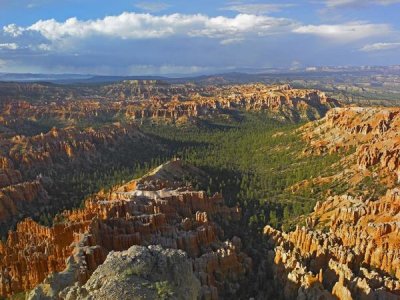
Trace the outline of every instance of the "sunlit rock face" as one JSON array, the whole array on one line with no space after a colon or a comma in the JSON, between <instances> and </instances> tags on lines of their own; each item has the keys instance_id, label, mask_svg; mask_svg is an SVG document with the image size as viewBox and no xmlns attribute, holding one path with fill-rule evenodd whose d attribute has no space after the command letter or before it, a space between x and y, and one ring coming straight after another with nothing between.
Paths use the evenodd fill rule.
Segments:
<instances>
[{"instance_id":1,"label":"sunlit rock face","mask_svg":"<svg viewBox=\"0 0 400 300\"><path fill-rule=\"evenodd\" d=\"M342 194L337 195L331 190L326 198L317 202L312 213L305 218L305 225L298 225L294 231L284 232L265 226L264 233L269 242L268 259L275 285L281 289L280 295L286 299L364 299L400 299L400 192L397 186L399 150L400 108L366 108L350 107L331 109L323 119L305 125L300 130L308 144L303 155L322 155L338 152L343 154L337 174L329 177L329 181L346 182L348 190ZM363 179L370 176L377 180L385 192L378 196L374 192L378 186L361 185L363 190L358 190Z\"/></svg>"},{"instance_id":2,"label":"sunlit rock face","mask_svg":"<svg viewBox=\"0 0 400 300\"><path fill-rule=\"evenodd\" d=\"M49 210L58 210L58 206L48 194L40 177L42 173L53 174L61 174L64 170L74 168L82 170L97 160L101 161L102 149L112 149L118 152L119 146L129 140L139 143L150 139L141 132L138 125L146 120L157 122L187 122L222 114L227 115L238 110L261 111L277 119L295 121L317 119L323 116L332 108L341 104L317 90L292 89L289 85L268 86L263 84L212 86L214 85L198 86L189 84L171 85L157 81L126 81L94 88L84 87L70 89L60 86L49 86L37 84L7 84L7 89L0 91L0 136L2 140L0 147L0 225L9 228L24 216L38 217L43 212L45 207ZM71 203L66 203L67 208Z\"/></svg>"},{"instance_id":3,"label":"sunlit rock face","mask_svg":"<svg viewBox=\"0 0 400 300\"><path fill-rule=\"evenodd\" d=\"M126 113L134 119L154 118L157 119L170 119L177 120L182 117L194 117L211 115L225 112L234 109L242 109L250 111L265 111L271 114L273 117L295 121L306 120L314 120L323 117L329 109L340 106L340 102L328 97L322 92L315 90L292 89L289 85L269 86L261 84L251 84L249 85L238 85L219 87L210 87L207 92L199 93L194 93L166 100L162 100L158 98L154 98L152 102L143 102L138 107L130 106Z\"/></svg>"},{"instance_id":4,"label":"sunlit rock face","mask_svg":"<svg viewBox=\"0 0 400 300\"><path fill-rule=\"evenodd\" d=\"M309 146L305 151L306 154L322 154L348 150L353 148L356 151L352 157L355 161L355 168L361 172L367 172L370 167L376 167L375 172L384 179L389 186L393 186L399 182L400 166L399 156L400 154L400 136L399 132L400 124L400 108L362 107L350 107L348 108L336 108L329 111L324 118L314 123L310 123L303 127L303 137L309 142Z\"/></svg>"},{"instance_id":5,"label":"sunlit rock face","mask_svg":"<svg viewBox=\"0 0 400 300\"><path fill-rule=\"evenodd\" d=\"M42 181L41 174L42 170L53 170L76 166L83 168L93 160L99 157L101 149L115 147L125 139L138 139L143 136L134 124L129 125L113 124L95 130L91 128L82 130L74 128L59 129L55 128L44 134L29 136L16 135L8 139L3 139L0 148L0 224L7 224L16 216L27 214L33 215L39 212L41 207L45 205L57 205L57 203L51 203Z\"/></svg>"},{"instance_id":6,"label":"sunlit rock face","mask_svg":"<svg viewBox=\"0 0 400 300\"><path fill-rule=\"evenodd\" d=\"M147 119L173 121L183 120L233 111L240 109L250 111L266 111L276 118L297 121L315 120L324 116L330 108L342 106L339 102L329 97L321 91L308 89L295 89L287 85L275 85L253 84L216 86L216 85L170 84L155 81L126 81L98 87L77 87L73 89L66 87L54 87L24 84L20 86L8 87L15 92L3 97L0 90L0 101L4 104L0 108L0 124L7 129L4 134L8 136L18 134L18 129L27 127L26 121L31 120L30 126L41 120L47 120L56 121L56 125L76 125L81 122L90 123L124 117L130 120L142 120Z\"/></svg>"},{"instance_id":7,"label":"sunlit rock face","mask_svg":"<svg viewBox=\"0 0 400 300\"><path fill-rule=\"evenodd\" d=\"M294 89L287 85L271 86L260 84L215 86L171 85L150 81L129 81L102 87L94 92L91 88L68 90L59 87L47 87L40 85L22 85L16 87L17 94L0 95L4 101L0 110L1 141L0 150L0 225L9 224L14 220L20 220L27 216L38 217L45 207L56 205L46 184L48 177L40 175L42 170L57 172L72 168L81 169L102 156L102 148L118 151L120 144L129 139L137 143L152 139L141 132L139 124L147 120L157 122L188 122L239 111L261 111L276 119L297 121L312 120L322 117L332 108L341 104L319 91ZM242 213L238 207L227 207L221 194L209 195L175 180L186 172L201 172L176 160L159 168L147 176L106 193L100 193L87 200L82 209L60 213L52 227L43 227L31 219L22 220L9 234L6 241L0 243L0 295L8 297L22 291L33 290L29 298L46 297L55 298L74 294L67 292L71 286L83 286L112 251L124 251L135 245L159 245L166 249L178 249L185 252L193 268L193 272L200 284L199 298L214 299L222 295L233 295L239 288L238 282L252 270L252 261L241 249L241 240L235 237L227 241L219 222L239 222ZM55 122L54 126L41 128L42 120Z\"/></svg>"},{"instance_id":8,"label":"sunlit rock face","mask_svg":"<svg viewBox=\"0 0 400 300\"><path fill-rule=\"evenodd\" d=\"M239 207L229 208L224 205L222 197L218 194L207 196L205 192L198 191L174 181L174 177L168 178L166 174L183 173L188 170L191 172L196 171L194 167L182 165L181 161L174 161L162 166L142 179L127 184L106 194L101 193L86 202L85 207L79 210L63 212L52 228L44 227L28 219L18 224L16 231L10 232L7 241L0 244L0 294L6 296L31 289L40 284L32 294L33 298L43 294L54 297L65 288L76 283L83 284L89 279L94 270L103 263L110 251L123 251L134 245L159 245L166 248L180 249L186 252L192 263L194 272L201 284L201 293L206 298L216 299L219 293L223 293L227 282L236 282L250 271L252 264L251 259L241 251L241 244L238 238L223 242L223 231L213 219L217 217L227 220L238 220L241 214Z\"/></svg>"},{"instance_id":9,"label":"sunlit rock face","mask_svg":"<svg viewBox=\"0 0 400 300\"><path fill-rule=\"evenodd\" d=\"M400 193L398 189L388 190L386 195L374 201L348 196L335 196L328 198L325 202L317 204L305 227L297 227L295 231L284 233L267 226L264 230L271 246L268 256L269 262L278 286L283 288L285 299L292 299L304 294L308 295L306 299L319 299L316 295L333 295L340 299L400 299L400 293L400 213ZM321 232L320 226L328 229Z\"/></svg>"}]
</instances>

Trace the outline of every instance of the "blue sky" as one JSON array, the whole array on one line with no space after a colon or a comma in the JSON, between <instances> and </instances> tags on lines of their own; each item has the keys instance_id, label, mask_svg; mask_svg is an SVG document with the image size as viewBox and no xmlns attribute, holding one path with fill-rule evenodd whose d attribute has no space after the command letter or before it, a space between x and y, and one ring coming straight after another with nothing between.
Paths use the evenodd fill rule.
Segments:
<instances>
[{"instance_id":1,"label":"blue sky","mask_svg":"<svg viewBox=\"0 0 400 300\"><path fill-rule=\"evenodd\" d=\"M179 0L172 1L92 0L0 0L0 72L67 73L83 73L117 75L185 75L213 73L264 68L300 68L327 65L331 66L346 65L385 65L400 64L400 0L286 0L277 1L203 0L199 1Z\"/></svg>"}]
</instances>

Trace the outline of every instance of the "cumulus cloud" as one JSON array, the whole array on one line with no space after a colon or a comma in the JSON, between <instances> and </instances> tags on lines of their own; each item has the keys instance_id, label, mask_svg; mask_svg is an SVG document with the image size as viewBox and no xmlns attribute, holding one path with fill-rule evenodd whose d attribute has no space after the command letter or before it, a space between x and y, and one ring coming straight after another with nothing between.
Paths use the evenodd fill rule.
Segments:
<instances>
[{"instance_id":1,"label":"cumulus cloud","mask_svg":"<svg viewBox=\"0 0 400 300\"><path fill-rule=\"evenodd\" d=\"M391 4L400 3L400 0L326 0L326 6L330 8L348 7L352 7L363 6L372 4L377 5L389 5Z\"/></svg>"},{"instance_id":2,"label":"cumulus cloud","mask_svg":"<svg viewBox=\"0 0 400 300\"><path fill-rule=\"evenodd\" d=\"M46 72L113 74L194 74L220 72L226 71L227 66L245 70L262 65L270 67L297 67L296 61L300 61L303 65L321 65L328 61L332 64L364 64L380 62L380 56L385 64L398 63L398 57L395 51L388 51L387 56L368 55L363 52L376 51L368 49L396 47L387 43L371 47L374 43L383 39L397 41L395 29L387 24L375 24L371 21L346 23L303 24L292 19L268 15L268 12L285 8L269 6L257 7L253 6L231 7L233 11L241 12L226 15L221 12L220 16L201 14L159 14L128 12L105 17L88 19L70 18L66 20L45 19L28 23L9 24L0 29L1 59L7 59L7 64L3 63L2 70ZM343 47L342 42L354 42L348 47ZM231 5L246 5L242 2L231 3ZM359 49L364 45L362 52L354 52L354 49ZM326 40L335 42L326 46ZM17 48L13 51L14 46L8 45L15 43ZM307 36L316 36L321 38L309 38ZM304 44L308 47L297 47ZM283 0L288 3L293 0Z\"/></svg>"},{"instance_id":3,"label":"cumulus cloud","mask_svg":"<svg viewBox=\"0 0 400 300\"><path fill-rule=\"evenodd\" d=\"M360 51L367 52L374 52L388 50L396 49L400 49L400 42L389 43L385 42L382 42L378 43L368 44L361 48Z\"/></svg>"},{"instance_id":4,"label":"cumulus cloud","mask_svg":"<svg viewBox=\"0 0 400 300\"><path fill-rule=\"evenodd\" d=\"M313 25L301 26L295 29L294 28L294 32L300 34L307 34L314 35L330 39L336 41L348 42L351 41L359 40L370 37L379 36L390 33L392 30L391 26L387 24L377 24L362 22L352 22L348 23L331 25L322 24L324 25Z\"/></svg>"},{"instance_id":5,"label":"cumulus cloud","mask_svg":"<svg viewBox=\"0 0 400 300\"><path fill-rule=\"evenodd\" d=\"M259 16L247 14L240 14L231 18L222 16L212 17L200 14L189 15L179 14L174 14L159 16L149 14L131 13L125 12L116 16L108 16L102 19L82 21L75 18L70 18L63 22L59 22L54 19L41 20L27 27L21 27L14 24L7 25L3 29L5 33L15 37L27 32L37 32L50 41L57 41L70 38L77 39L81 39L96 36L107 36L112 38L131 39L147 39L164 38L172 36L179 36L202 37L226 39L233 38L240 38L249 35L262 36L279 32L283 30L289 31L295 24L292 20L281 18L277 18L266 16Z\"/></svg>"},{"instance_id":6,"label":"cumulus cloud","mask_svg":"<svg viewBox=\"0 0 400 300\"><path fill-rule=\"evenodd\" d=\"M186 15L176 14L161 16L155 16L148 14L126 13L116 16L108 16L102 19L83 21L73 18L68 19L64 22L58 22L54 19L46 20L41 20L30 26L24 29L31 31L36 31L40 33L49 40L54 40L71 37L78 38L83 38L96 35L115 37L125 39L134 39L161 38L186 32L187 28L191 28L199 26L207 21L207 17L200 15Z\"/></svg>"},{"instance_id":7,"label":"cumulus cloud","mask_svg":"<svg viewBox=\"0 0 400 300\"><path fill-rule=\"evenodd\" d=\"M189 35L194 36L203 36L213 38L220 38L225 39L235 37L240 37L249 34L260 36L264 36L290 30L295 24L293 21L287 19L264 16L260 16L245 14L240 14L233 18L222 17L222 16L212 18L208 18L201 29L190 30Z\"/></svg>"},{"instance_id":8,"label":"cumulus cloud","mask_svg":"<svg viewBox=\"0 0 400 300\"><path fill-rule=\"evenodd\" d=\"M236 11L240 13L249 14L265 14L270 13L277 12L289 7L293 7L294 5L295 4L283 3L276 4L266 3L249 3L245 4L240 2L238 3L232 4L225 7L222 9L227 10Z\"/></svg>"},{"instance_id":9,"label":"cumulus cloud","mask_svg":"<svg viewBox=\"0 0 400 300\"><path fill-rule=\"evenodd\" d=\"M0 43L0 51L1 49L12 50L16 50L20 47L15 43Z\"/></svg>"},{"instance_id":10,"label":"cumulus cloud","mask_svg":"<svg viewBox=\"0 0 400 300\"><path fill-rule=\"evenodd\" d=\"M3 27L3 31L7 34L13 37L17 37L23 34L24 28L20 27L15 24L10 24Z\"/></svg>"}]
</instances>

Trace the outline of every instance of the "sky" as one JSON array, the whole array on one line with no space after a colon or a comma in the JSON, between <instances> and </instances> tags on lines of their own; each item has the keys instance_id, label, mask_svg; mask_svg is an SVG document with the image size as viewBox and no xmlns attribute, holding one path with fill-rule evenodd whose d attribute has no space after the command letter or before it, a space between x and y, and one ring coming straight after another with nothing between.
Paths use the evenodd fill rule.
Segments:
<instances>
[{"instance_id":1,"label":"sky","mask_svg":"<svg viewBox=\"0 0 400 300\"><path fill-rule=\"evenodd\" d=\"M295 69L318 66L400 65L400 0L277 0L273 1L209 0L168 0L147 1L119 0L0 0L0 72L33 73L58 73L117 75L192 75L275 68Z\"/></svg>"}]
</instances>

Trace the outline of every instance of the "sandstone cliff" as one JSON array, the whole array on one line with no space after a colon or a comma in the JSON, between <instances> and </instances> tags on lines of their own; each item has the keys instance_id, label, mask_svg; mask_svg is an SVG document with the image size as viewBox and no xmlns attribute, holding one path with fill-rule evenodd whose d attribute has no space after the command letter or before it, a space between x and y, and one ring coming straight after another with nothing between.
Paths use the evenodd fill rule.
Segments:
<instances>
[{"instance_id":1,"label":"sandstone cliff","mask_svg":"<svg viewBox=\"0 0 400 300\"><path fill-rule=\"evenodd\" d=\"M135 125L122 125L117 123L97 129L90 128L83 130L72 128L60 129L54 128L47 133L28 137L17 135L7 140L3 140L0 149L0 224L6 224L14 217L21 215L33 215L39 212L43 204L54 206L58 203L52 203L43 187L41 179L41 173L54 174L74 165L78 165L82 170L92 162L101 157L101 151L105 149L112 149L129 140L140 140L143 136Z\"/></svg>"},{"instance_id":2,"label":"sandstone cliff","mask_svg":"<svg viewBox=\"0 0 400 300\"><path fill-rule=\"evenodd\" d=\"M158 121L175 122L207 117L217 114L228 114L239 110L262 111L276 118L296 121L321 118L332 107L341 106L338 102L319 91L294 89L287 85L270 86L259 84L215 86L198 86L191 84L168 84L158 81L127 81L119 83L103 86L96 89L92 87L72 89L66 87L35 84L8 84L7 96L0 103L0 121L2 142L0 146L0 198L0 223L8 228L14 220L19 220L24 216L38 216L45 207L55 212L58 199L47 197L42 185L38 186L37 177L44 173L52 178L76 166L80 171L94 163L101 163L102 150L116 149L129 140L143 144L141 139L150 139L143 135L137 125L137 120L152 119ZM70 207L71 203L64 203L60 206ZM22 96L19 98L12 98L13 94Z\"/></svg>"},{"instance_id":3,"label":"sandstone cliff","mask_svg":"<svg viewBox=\"0 0 400 300\"><path fill-rule=\"evenodd\" d=\"M360 172L367 175L370 175L368 171L372 168L387 186L393 186L399 181L400 169L399 167L400 141L398 130L400 127L400 108L372 108L350 107L348 108L337 108L330 110L324 118L316 122L308 124L302 128L304 137L308 142L310 146L305 150L305 154L313 154L320 155L329 152L347 151L355 148L354 154L347 158L355 164L351 171L356 175Z\"/></svg>"},{"instance_id":4,"label":"sandstone cliff","mask_svg":"<svg viewBox=\"0 0 400 300\"><path fill-rule=\"evenodd\" d=\"M329 153L340 153L342 157L335 170L336 174L326 178L315 178L312 182L314 186L337 182L347 184L347 191L335 195L335 190L330 190L327 197L317 203L312 213L305 218L305 225L296 227L295 231L283 232L267 226L263 230L269 243L268 262L271 280L284 299L400 299L400 201L400 192L397 186L399 147L398 135L400 110L396 108L366 108L350 107L331 109L323 119L303 126L300 130L308 144L303 155L325 155ZM309 185L309 180L292 187L292 193ZM365 184L365 178L372 178L377 181ZM387 192L378 194L374 193L377 188Z\"/></svg>"},{"instance_id":5,"label":"sandstone cliff","mask_svg":"<svg viewBox=\"0 0 400 300\"><path fill-rule=\"evenodd\" d=\"M152 103L144 103L138 106L132 106L127 109L127 115L135 119L147 118L178 119L184 116L190 117L205 116L228 111L234 109L243 109L251 111L265 111L276 117L295 121L304 120L317 119L325 115L328 110L332 108L341 105L337 101L328 97L324 93L314 90L303 90L293 89L288 86L268 86L260 84L250 84L252 85L229 86L212 89L210 95L194 94L182 100L176 98L171 101L163 101L159 99L154 99Z\"/></svg>"},{"instance_id":6,"label":"sandstone cliff","mask_svg":"<svg viewBox=\"0 0 400 300\"><path fill-rule=\"evenodd\" d=\"M0 123L3 127L3 135L9 137L20 134L31 135L46 131L46 127L52 123L59 127L75 126L80 124L109 123L125 119L129 121L148 118L160 120L175 121L183 117L189 118L206 117L215 114L223 114L240 109L251 111L266 111L273 117L295 121L306 120L313 120L323 117L330 108L341 106L339 102L316 90L293 89L287 85L270 86L262 84L234 85L219 86L171 85L161 83L123 82L118 84L103 87L92 91L92 97L86 95L62 94L51 101L26 101L16 98L5 101L0 110Z\"/></svg>"},{"instance_id":7,"label":"sandstone cliff","mask_svg":"<svg viewBox=\"0 0 400 300\"><path fill-rule=\"evenodd\" d=\"M284 233L267 226L263 231L269 240L271 249L268 254L268 259L277 287L282 288L282 296L286 299L321 299L336 299L332 296L341 299L400 299L400 242L399 238L400 226L400 193L398 189L388 190L386 195L374 201L348 196L332 196L322 203L318 202L311 216L307 219L305 227L297 227L295 231Z\"/></svg>"},{"instance_id":8,"label":"sandstone cliff","mask_svg":"<svg viewBox=\"0 0 400 300\"><path fill-rule=\"evenodd\" d=\"M223 203L223 198L217 194L211 197L200 191L196 191L184 186L176 187L177 183L149 179L136 184L129 183L110 193L100 194L94 199L88 200L84 209L64 212L52 228L42 227L30 219L18 224L16 231L10 233L6 243L0 243L0 293L4 296L31 289L43 281L48 287L44 289L54 296L63 289L74 282L85 283L96 268L103 263L109 251L124 251L133 245L160 245L167 248L184 250L192 260L194 271L202 286L201 293L205 299L216 299L219 293L226 293L226 284L232 282L229 292L234 293L239 279L251 270L251 259L240 251L240 239L222 242L223 230L213 221L214 217L219 216L226 220L237 220L240 216L240 211L237 207L228 209ZM63 271L61 283L52 276L45 280L49 274Z\"/></svg>"}]
</instances>

